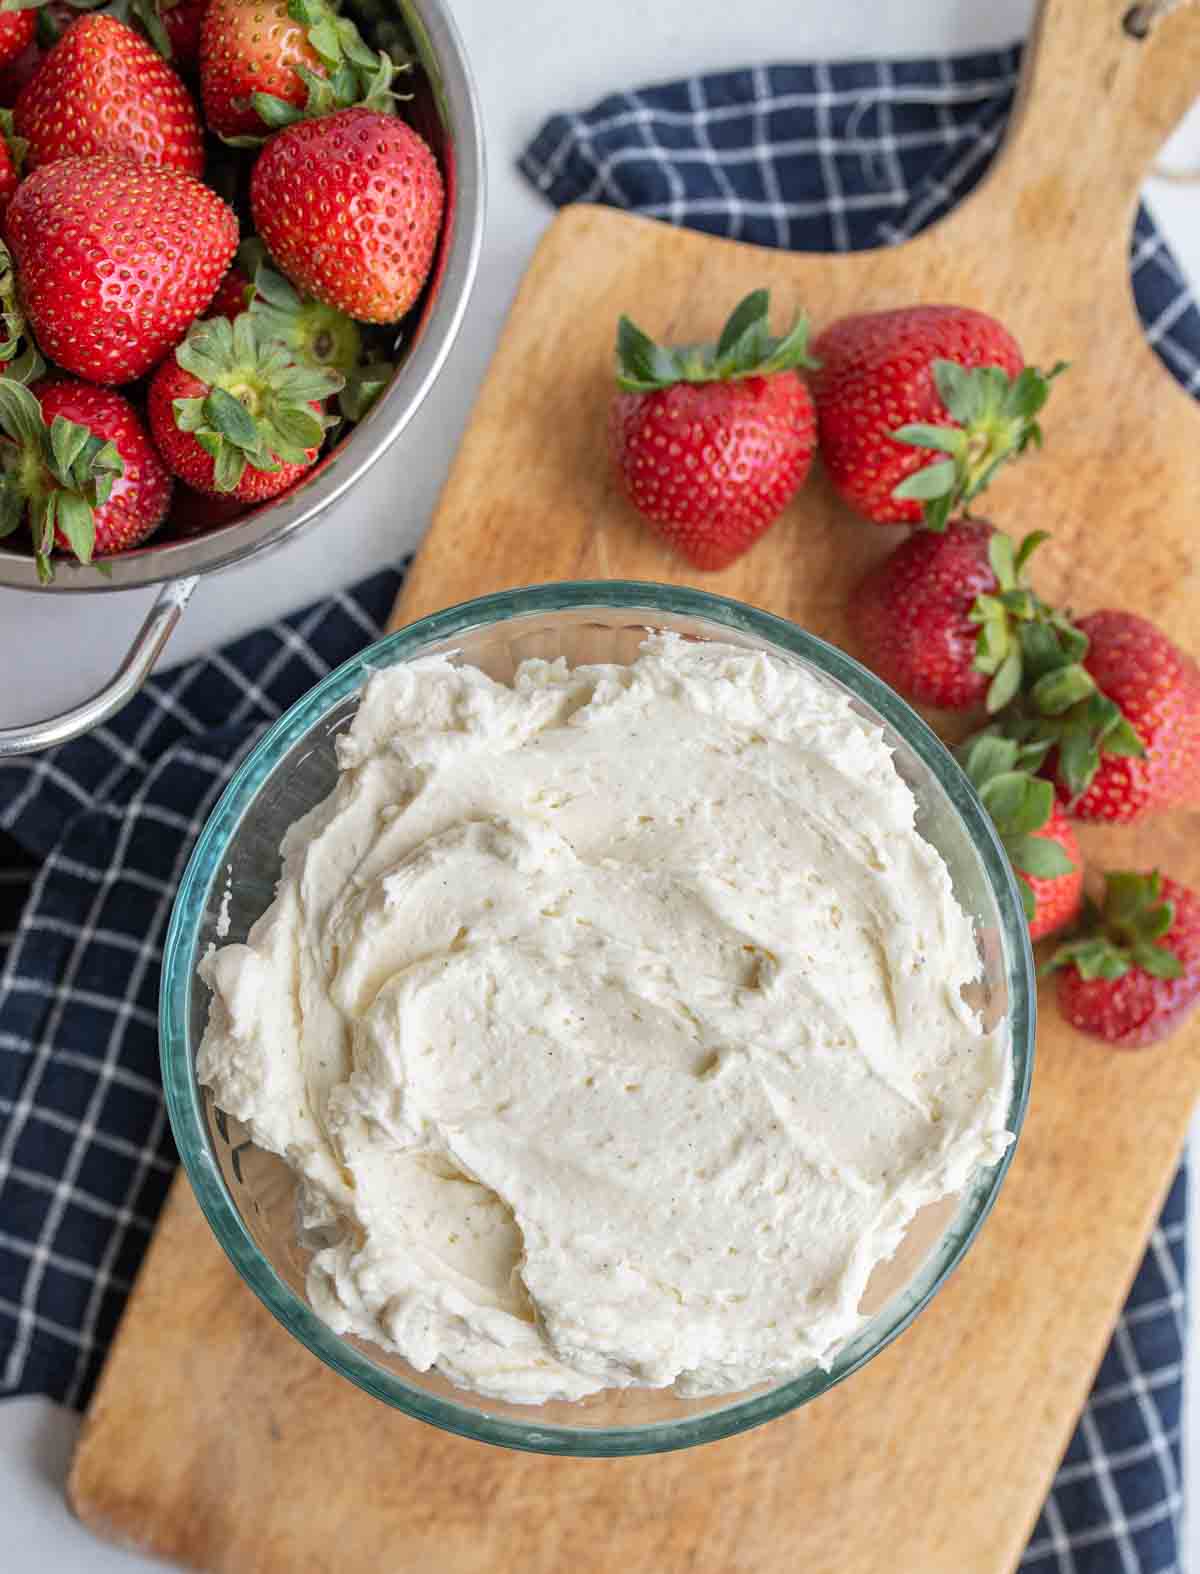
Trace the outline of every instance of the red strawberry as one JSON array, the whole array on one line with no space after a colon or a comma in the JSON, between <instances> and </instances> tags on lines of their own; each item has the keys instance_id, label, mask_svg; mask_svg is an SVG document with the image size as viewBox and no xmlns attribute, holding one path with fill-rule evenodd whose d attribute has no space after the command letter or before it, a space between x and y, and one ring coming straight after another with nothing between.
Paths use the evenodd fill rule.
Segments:
<instances>
[{"instance_id":1,"label":"red strawberry","mask_svg":"<svg viewBox=\"0 0 1200 1574\"><path fill-rule=\"evenodd\" d=\"M301 65L316 75L326 74L321 58L308 41L305 25L289 16L288 0L210 0L201 25L200 62L201 84L205 119L210 129L222 136L264 135L267 127L252 103L254 93L268 94L298 106L304 103L308 89L295 68Z\"/></svg>"},{"instance_id":2,"label":"red strawberry","mask_svg":"<svg viewBox=\"0 0 1200 1574\"><path fill-rule=\"evenodd\" d=\"M28 144L28 164L32 170L67 157L98 155L120 156L200 176L204 165L202 134L197 112L186 87L156 51L134 30L109 15L93 14L79 18L66 31L19 96L14 111L15 130Z\"/></svg>"},{"instance_id":3,"label":"red strawberry","mask_svg":"<svg viewBox=\"0 0 1200 1574\"><path fill-rule=\"evenodd\" d=\"M1075 920L1081 908L1083 892L1083 863L1073 825L1056 803L1047 824L1028 834L1035 838L1057 847L1071 868L1062 874L1038 877L1020 869L1016 871L1018 880L1028 887L1034 897L1034 911L1030 921L1030 937L1036 941L1063 928Z\"/></svg>"},{"instance_id":4,"label":"red strawberry","mask_svg":"<svg viewBox=\"0 0 1200 1574\"><path fill-rule=\"evenodd\" d=\"M236 250L239 229L233 212L203 184L179 171L99 157L59 160L24 180L9 208L6 225L26 312L42 350L63 368L97 383L122 383L149 370L176 344L210 301Z\"/></svg>"},{"instance_id":5,"label":"red strawberry","mask_svg":"<svg viewBox=\"0 0 1200 1574\"><path fill-rule=\"evenodd\" d=\"M148 412L155 443L170 469L194 489L257 503L287 490L316 460L328 421L323 416L323 400L341 387L343 379L335 372L297 366L282 345L260 339L252 315L243 312L232 324L225 317L197 323L184 343L156 371L149 389Z\"/></svg>"},{"instance_id":6,"label":"red strawberry","mask_svg":"<svg viewBox=\"0 0 1200 1574\"><path fill-rule=\"evenodd\" d=\"M1080 619L1070 641L1047 663L1030 688L1021 713L1007 728L1015 736L1055 748L1047 766L1074 818L1124 823L1166 808L1200 805L1200 667L1149 621L1126 611L1104 610Z\"/></svg>"},{"instance_id":7,"label":"red strawberry","mask_svg":"<svg viewBox=\"0 0 1200 1574\"><path fill-rule=\"evenodd\" d=\"M248 309L255 292L253 287L243 271L236 264L227 271L203 316L208 319L220 316L232 320Z\"/></svg>"},{"instance_id":8,"label":"red strawberry","mask_svg":"<svg viewBox=\"0 0 1200 1574\"><path fill-rule=\"evenodd\" d=\"M269 130L288 125L307 115L318 116L357 104L389 111L394 96L389 86L396 69L387 57L367 49L353 22L337 13L325 0L210 0L202 22L200 52L201 85L206 123L222 137L262 139Z\"/></svg>"},{"instance_id":9,"label":"red strawberry","mask_svg":"<svg viewBox=\"0 0 1200 1574\"><path fill-rule=\"evenodd\" d=\"M185 539L208 533L225 525L246 513L248 506L233 496L219 496L195 491L180 483L176 488L166 530L170 540Z\"/></svg>"},{"instance_id":10,"label":"red strawberry","mask_svg":"<svg viewBox=\"0 0 1200 1574\"><path fill-rule=\"evenodd\" d=\"M0 67L0 106L11 109L15 104L19 94L38 69L45 58L45 53L37 42L33 41L25 47L19 55L8 64ZM33 17L35 12L20 12L12 15Z\"/></svg>"},{"instance_id":11,"label":"red strawberry","mask_svg":"<svg viewBox=\"0 0 1200 1574\"><path fill-rule=\"evenodd\" d=\"M764 534L806 479L815 449L815 420L811 398L796 368L807 365L807 323L802 314L784 339L769 336L769 292L760 289L744 299L731 315L717 344L670 349L657 345L625 316L619 322L617 341L617 393L610 414L610 444L617 473L627 497L654 529L699 569L716 570L727 566Z\"/></svg>"},{"instance_id":12,"label":"red strawberry","mask_svg":"<svg viewBox=\"0 0 1200 1574\"><path fill-rule=\"evenodd\" d=\"M81 562L133 548L149 537L165 517L173 484L133 406L116 392L72 380L43 381L30 390L9 377L0 381L0 424L8 440L0 448L6 483L0 495L0 536L10 533L25 519L32 531L39 576L44 582L54 577L50 556L54 547L73 553Z\"/></svg>"},{"instance_id":13,"label":"red strawberry","mask_svg":"<svg viewBox=\"0 0 1200 1574\"><path fill-rule=\"evenodd\" d=\"M1119 1048L1136 1049L1162 1040L1192 1010L1200 996L1200 901L1194 892L1156 873L1108 873L1103 911L1092 914L1088 932L1058 948L1050 966L1058 970L1057 995L1059 1009L1070 1024Z\"/></svg>"},{"instance_id":14,"label":"red strawberry","mask_svg":"<svg viewBox=\"0 0 1200 1574\"><path fill-rule=\"evenodd\" d=\"M13 131L12 116L8 110L0 108L0 228L7 210L24 172L26 146L22 139L16 137ZM1 20L5 13L0 13Z\"/></svg>"},{"instance_id":15,"label":"red strawberry","mask_svg":"<svg viewBox=\"0 0 1200 1574\"><path fill-rule=\"evenodd\" d=\"M251 180L251 204L256 231L277 265L303 292L357 320L383 323L398 320L416 301L434 260L443 209L443 186L434 155L418 134L396 117L361 107L292 125L270 139L256 161Z\"/></svg>"},{"instance_id":16,"label":"red strawberry","mask_svg":"<svg viewBox=\"0 0 1200 1574\"><path fill-rule=\"evenodd\" d=\"M170 46L170 53L160 50L179 72L195 65L200 57L200 30L203 26L208 0L151 0Z\"/></svg>"},{"instance_id":17,"label":"red strawberry","mask_svg":"<svg viewBox=\"0 0 1200 1574\"><path fill-rule=\"evenodd\" d=\"M33 44L36 30L36 15L33 9L0 12L0 68L11 66Z\"/></svg>"},{"instance_id":18,"label":"red strawberry","mask_svg":"<svg viewBox=\"0 0 1200 1574\"><path fill-rule=\"evenodd\" d=\"M1025 366L1017 343L1000 324L980 311L954 306L917 306L846 317L824 330L812 348L819 364L813 380L822 456L833 486L852 509L876 523L920 523L940 531L959 509L982 491L999 465L1041 438L1036 417L1061 366L1046 375Z\"/></svg>"},{"instance_id":19,"label":"red strawberry","mask_svg":"<svg viewBox=\"0 0 1200 1574\"><path fill-rule=\"evenodd\" d=\"M916 703L947 709L965 709L985 702L989 711L1001 710L1013 698L1022 681L1024 650L1036 625L1056 630L1070 626L1023 584L1024 566L1048 533L1032 531L1015 551L1011 539L982 520L969 519L952 522L944 533L917 531L867 573L851 595L850 616L867 662L890 684Z\"/></svg>"},{"instance_id":20,"label":"red strawberry","mask_svg":"<svg viewBox=\"0 0 1200 1574\"><path fill-rule=\"evenodd\" d=\"M4 17L30 17L30 35L28 43L12 57L0 63L0 106L13 108L20 92L40 67L48 52L77 17L80 11L93 8L90 0L40 0L36 0L36 7L25 11L0 14Z\"/></svg>"},{"instance_id":21,"label":"red strawberry","mask_svg":"<svg viewBox=\"0 0 1200 1574\"><path fill-rule=\"evenodd\" d=\"M1082 901L1083 865L1073 827L1056 805L1051 783L1031 774L1024 750L1014 741L988 730L962 744L958 756L992 819L1015 872L1033 940L1039 939L1075 919Z\"/></svg>"}]
</instances>

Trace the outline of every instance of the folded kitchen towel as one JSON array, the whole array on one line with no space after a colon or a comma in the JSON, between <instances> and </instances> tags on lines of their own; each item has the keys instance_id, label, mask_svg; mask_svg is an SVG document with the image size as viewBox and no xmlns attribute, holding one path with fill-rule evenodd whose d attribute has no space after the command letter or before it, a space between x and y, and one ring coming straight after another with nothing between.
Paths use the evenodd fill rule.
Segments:
<instances>
[{"instance_id":1,"label":"folded kitchen towel","mask_svg":"<svg viewBox=\"0 0 1200 1574\"><path fill-rule=\"evenodd\" d=\"M1008 124L1020 62L1019 47L952 58L758 66L616 93L581 113L557 113L545 124L519 162L523 172L552 203L600 202L742 241L809 252L865 249L905 240L944 214L973 188L987 168ZM1180 1170L1085 1410L1020 1567L1029 1574L1153 1574L1179 1569L1180 1478L1186 1177ZM1200 312L1144 207L1137 215L1130 255L1133 289L1148 338L1173 374L1194 394L1200 394Z\"/></svg>"},{"instance_id":2,"label":"folded kitchen towel","mask_svg":"<svg viewBox=\"0 0 1200 1574\"><path fill-rule=\"evenodd\" d=\"M175 888L198 828L236 765L267 726L317 680L380 633L401 578L389 572L157 678L106 728L40 758L0 762L0 1394L38 1393L81 1406L94 1383L175 1165L159 1083L156 1012L162 937ZM997 142L1012 97L1015 52L950 61L761 69L614 98L589 115L555 118L524 162L554 200L605 199L769 243L814 248L877 244L928 222L977 178ZM1024 1564L1026 1570L1156 1574L1176 1567L1186 1189L1181 1171ZM1200 319L1166 250L1143 215L1134 250L1134 283L1149 333L1181 381L1200 389Z\"/></svg>"}]
</instances>

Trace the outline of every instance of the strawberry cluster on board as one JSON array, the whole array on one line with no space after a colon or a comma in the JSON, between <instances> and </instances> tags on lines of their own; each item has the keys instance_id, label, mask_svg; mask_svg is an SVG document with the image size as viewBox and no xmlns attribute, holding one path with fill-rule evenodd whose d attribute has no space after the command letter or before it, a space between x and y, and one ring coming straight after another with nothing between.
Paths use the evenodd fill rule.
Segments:
<instances>
[{"instance_id":1,"label":"strawberry cluster on board","mask_svg":"<svg viewBox=\"0 0 1200 1574\"><path fill-rule=\"evenodd\" d=\"M59 552L104 569L103 558L140 546L168 522L177 536L215 528L295 485L344 426L360 420L392 375L396 325L417 302L432 267L443 220L444 186L433 150L398 113L397 74L412 63L368 47L352 19L323 0L117 0L100 12L90 0L2 0L0 10L0 144L0 536L27 543L46 582Z\"/></svg>"},{"instance_id":2,"label":"strawberry cluster on board","mask_svg":"<svg viewBox=\"0 0 1200 1574\"><path fill-rule=\"evenodd\" d=\"M875 524L915 527L852 591L850 616L863 655L880 676L913 702L943 710L979 712L982 724L958 749L958 758L991 816L1018 879L1032 938L1060 937L1045 969L1057 974L1058 1004L1071 1024L1122 1048L1140 1047L1164 1037L1200 998L1200 898L1156 872L1110 872L1096 903L1086 895L1077 821L1129 823L1159 811L1200 806L1200 667L1151 623L1128 611L1104 609L1079 618L1048 604L1029 583L1029 565L1047 533L1035 531L1018 542L970 510L999 467L1042 442L1040 415L1063 364L1044 372L1026 365L1014 336L984 312L956 306L924 305L850 316L829 326L810 346L803 315L782 338L769 332L769 295L760 289L738 304L716 344L662 347L624 317L617 332L617 387L609 426L614 467L627 498L656 531L699 570L725 569L770 527L805 482L818 450L833 488L852 511Z\"/></svg>"}]
</instances>

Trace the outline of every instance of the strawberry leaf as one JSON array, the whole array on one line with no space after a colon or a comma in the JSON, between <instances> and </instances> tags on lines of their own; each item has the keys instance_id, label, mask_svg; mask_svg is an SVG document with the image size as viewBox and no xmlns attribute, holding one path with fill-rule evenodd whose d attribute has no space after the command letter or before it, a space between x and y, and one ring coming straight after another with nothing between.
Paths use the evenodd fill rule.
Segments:
<instances>
[{"instance_id":1,"label":"strawberry leaf","mask_svg":"<svg viewBox=\"0 0 1200 1574\"><path fill-rule=\"evenodd\" d=\"M1072 798L1080 796L1091 785L1099 766L1099 750L1090 735L1081 729L1069 728L1064 732L1059 747L1059 772Z\"/></svg>"},{"instance_id":2,"label":"strawberry leaf","mask_svg":"<svg viewBox=\"0 0 1200 1574\"><path fill-rule=\"evenodd\" d=\"M801 312L786 335L774 341L768 340L766 357L757 368L757 375L769 376L781 371L801 367L816 369L819 364L808 355L809 324L806 317Z\"/></svg>"},{"instance_id":3,"label":"strawberry leaf","mask_svg":"<svg viewBox=\"0 0 1200 1574\"><path fill-rule=\"evenodd\" d=\"M369 361L354 368L347 376L346 384L338 397L339 410L347 421L356 422L362 420L391 380L395 370L393 363Z\"/></svg>"},{"instance_id":4,"label":"strawberry leaf","mask_svg":"<svg viewBox=\"0 0 1200 1574\"><path fill-rule=\"evenodd\" d=\"M1018 634L1022 651L1022 657L1026 680L1035 682L1045 674L1057 668L1061 662L1061 652L1059 642L1053 629L1046 623L1034 620L1023 622Z\"/></svg>"},{"instance_id":5,"label":"strawberry leaf","mask_svg":"<svg viewBox=\"0 0 1200 1574\"><path fill-rule=\"evenodd\" d=\"M655 343L624 314L619 320L617 341L618 385L622 390L630 392L647 392L670 386L679 380L679 369L675 356Z\"/></svg>"},{"instance_id":6,"label":"strawberry leaf","mask_svg":"<svg viewBox=\"0 0 1200 1574\"><path fill-rule=\"evenodd\" d=\"M1007 591L1013 590L1017 583L1016 559L1012 540L1005 532L996 530L988 540L988 553L989 563L1001 589Z\"/></svg>"},{"instance_id":7,"label":"strawberry leaf","mask_svg":"<svg viewBox=\"0 0 1200 1574\"><path fill-rule=\"evenodd\" d=\"M739 355L745 360L747 348L755 356L760 355L768 334L769 292L759 288L747 295L736 307L724 326L716 347L716 360L718 364L730 363L731 367L740 364Z\"/></svg>"},{"instance_id":8,"label":"strawberry leaf","mask_svg":"<svg viewBox=\"0 0 1200 1574\"><path fill-rule=\"evenodd\" d=\"M50 428L51 451L57 473L61 476L69 474L86 447L91 434L88 428L58 415L53 418Z\"/></svg>"},{"instance_id":9,"label":"strawberry leaf","mask_svg":"<svg viewBox=\"0 0 1200 1574\"><path fill-rule=\"evenodd\" d=\"M911 474L893 490L893 497L899 500L927 501L948 496L953 486L957 469L952 460L935 462Z\"/></svg>"},{"instance_id":10,"label":"strawberry leaf","mask_svg":"<svg viewBox=\"0 0 1200 1574\"><path fill-rule=\"evenodd\" d=\"M23 522L25 514L25 500L16 478L6 473L0 473L0 539L5 538L19 528Z\"/></svg>"},{"instance_id":11,"label":"strawberry leaf","mask_svg":"<svg viewBox=\"0 0 1200 1574\"><path fill-rule=\"evenodd\" d=\"M283 440L299 449L302 453L320 444L324 434L324 423L310 410L303 410L290 407L283 407L274 414L272 425Z\"/></svg>"},{"instance_id":12,"label":"strawberry leaf","mask_svg":"<svg viewBox=\"0 0 1200 1574\"><path fill-rule=\"evenodd\" d=\"M246 457L241 451L232 445L218 440L217 451L214 457L214 484L219 492L233 492L241 480L246 468Z\"/></svg>"},{"instance_id":13,"label":"strawberry leaf","mask_svg":"<svg viewBox=\"0 0 1200 1574\"><path fill-rule=\"evenodd\" d=\"M1095 684L1089 673L1081 665L1073 664L1049 671L1035 682L1030 695L1032 704L1043 715L1054 716L1061 715L1079 702L1095 693Z\"/></svg>"},{"instance_id":14,"label":"strawberry leaf","mask_svg":"<svg viewBox=\"0 0 1200 1574\"><path fill-rule=\"evenodd\" d=\"M1018 870L1036 879L1055 879L1071 873L1075 867L1062 847L1055 841L1030 835L1013 835L1005 838L1004 845L1011 861Z\"/></svg>"},{"instance_id":15,"label":"strawberry leaf","mask_svg":"<svg viewBox=\"0 0 1200 1574\"><path fill-rule=\"evenodd\" d=\"M1050 538L1050 532L1043 529L1030 532L1023 538L1015 556L1015 569L1018 576L1022 572L1034 552L1046 541Z\"/></svg>"},{"instance_id":16,"label":"strawberry leaf","mask_svg":"<svg viewBox=\"0 0 1200 1574\"><path fill-rule=\"evenodd\" d=\"M41 445L44 428L40 405L32 393L23 385L5 377L0 379L0 429L15 441L27 447L35 448Z\"/></svg>"},{"instance_id":17,"label":"strawberry leaf","mask_svg":"<svg viewBox=\"0 0 1200 1574\"><path fill-rule=\"evenodd\" d=\"M304 464L308 456L305 448L291 443L268 422L262 422L263 447L255 453L247 456L255 468L274 473L284 464Z\"/></svg>"},{"instance_id":18,"label":"strawberry leaf","mask_svg":"<svg viewBox=\"0 0 1200 1574\"><path fill-rule=\"evenodd\" d=\"M927 424L913 423L902 426L890 434L894 440L909 446L936 449L957 456L965 450L966 437L960 428L942 427Z\"/></svg>"},{"instance_id":19,"label":"strawberry leaf","mask_svg":"<svg viewBox=\"0 0 1200 1574\"><path fill-rule=\"evenodd\" d=\"M1146 903L1155 901L1160 894L1161 880L1156 870L1148 877L1133 872L1115 871L1106 876L1104 915L1109 922L1123 926L1133 922Z\"/></svg>"},{"instance_id":20,"label":"strawberry leaf","mask_svg":"<svg viewBox=\"0 0 1200 1574\"><path fill-rule=\"evenodd\" d=\"M331 368L322 368L295 366L285 366L273 380L274 391L298 406L307 405L310 401L323 399L336 392L343 386L344 378Z\"/></svg>"},{"instance_id":21,"label":"strawberry leaf","mask_svg":"<svg viewBox=\"0 0 1200 1574\"><path fill-rule=\"evenodd\" d=\"M67 540L72 552L81 563L88 564L92 561L95 539L94 512L79 495L60 491L56 496L56 525Z\"/></svg>"},{"instance_id":22,"label":"strawberry leaf","mask_svg":"<svg viewBox=\"0 0 1200 1574\"><path fill-rule=\"evenodd\" d=\"M932 372L939 397L951 417L965 427L975 419L977 411L976 385L964 368L952 361L938 358L932 362Z\"/></svg>"},{"instance_id":23,"label":"strawberry leaf","mask_svg":"<svg viewBox=\"0 0 1200 1574\"><path fill-rule=\"evenodd\" d=\"M306 118L301 110L274 95L261 92L256 92L251 95L251 104L258 116L269 129L274 130L282 129ZM261 139L254 139L253 146Z\"/></svg>"},{"instance_id":24,"label":"strawberry leaf","mask_svg":"<svg viewBox=\"0 0 1200 1574\"><path fill-rule=\"evenodd\" d=\"M1009 834L1028 834L1043 828L1052 817L1054 806L1054 795L1052 783L1041 778L1027 776L1027 786L1022 802L1010 817L1006 828Z\"/></svg>"},{"instance_id":25,"label":"strawberry leaf","mask_svg":"<svg viewBox=\"0 0 1200 1574\"><path fill-rule=\"evenodd\" d=\"M960 751L960 758L972 784L979 790L990 777L1011 771L1017 762L1018 746L1014 740L985 732L968 741Z\"/></svg>"},{"instance_id":26,"label":"strawberry leaf","mask_svg":"<svg viewBox=\"0 0 1200 1574\"><path fill-rule=\"evenodd\" d=\"M251 451L259 446L257 425L253 417L241 402L220 386L214 386L204 401L204 412L207 423L225 439L244 451Z\"/></svg>"},{"instance_id":27,"label":"strawberry leaf","mask_svg":"<svg viewBox=\"0 0 1200 1574\"><path fill-rule=\"evenodd\" d=\"M203 426L205 418L204 409L206 401L203 396L193 398L181 398L173 401L173 411L175 423L178 429L185 432L196 432Z\"/></svg>"},{"instance_id":28,"label":"strawberry leaf","mask_svg":"<svg viewBox=\"0 0 1200 1574\"><path fill-rule=\"evenodd\" d=\"M1020 813L1024 805L1028 778L1024 773L1012 770L1000 772L984 782L980 789L980 797L996 825L1003 833L1010 829L1013 821Z\"/></svg>"},{"instance_id":29,"label":"strawberry leaf","mask_svg":"<svg viewBox=\"0 0 1200 1574\"><path fill-rule=\"evenodd\" d=\"M1012 652L1013 648L1010 630L1001 610L995 614L973 619L981 624L972 663L973 667L986 675L994 675Z\"/></svg>"},{"instance_id":30,"label":"strawberry leaf","mask_svg":"<svg viewBox=\"0 0 1200 1574\"><path fill-rule=\"evenodd\" d=\"M340 46L346 60L364 72L369 73L376 71L379 66L380 57L366 45L354 24L345 18L340 18L336 24Z\"/></svg>"},{"instance_id":31,"label":"strawberry leaf","mask_svg":"<svg viewBox=\"0 0 1200 1574\"><path fill-rule=\"evenodd\" d=\"M54 536L57 512L57 495L52 489L39 497L30 501L30 525L35 544L35 552L42 557L48 558L54 547Z\"/></svg>"},{"instance_id":32,"label":"strawberry leaf","mask_svg":"<svg viewBox=\"0 0 1200 1574\"><path fill-rule=\"evenodd\" d=\"M1145 745L1131 724L1123 716L1116 724L1106 730L1103 737L1103 744L1105 752L1118 756L1141 757L1145 755Z\"/></svg>"},{"instance_id":33,"label":"strawberry leaf","mask_svg":"<svg viewBox=\"0 0 1200 1574\"><path fill-rule=\"evenodd\" d=\"M1134 964L1157 979L1169 980L1181 977L1184 971L1182 963L1173 953L1157 945L1146 943L1134 944L1131 950L1131 958Z\"/></svg>"},{"instance_id":34,"label":"strawberry leaf","mask_svg":"<svg viewBox=\"0 0 1200 1574\"><path fill-rule=\"evenodd\" d=\"M1022 674L1022 660L1019 646L1013 644L994 673L986 695L986 707L990 714L1002 711L1014 698L1020 689Z\"/></svg>"},{"instance_id":35,"label":"strawberry leaf","mask_svg":"<svg viewBox=\"0 0 1200 1574\"><path fill-rule=\"evenodd\" d=\"M1031 590L1024 588L1011 588L1003 591L997 599L1005 612L1009 613L1019 621L1030 621L1040 616L1043 609L1038 599Z\"/></svg>"},{"instance_id":36,"label":"strawberry leaf","mask_svg":"<svg viewBox=\"0 0 1200 1574\"><path fill-rule=\"evenodd\" d=\"M256 295L273 308L286 313L294 313L301 308L301 297L288 280L264 263L249 271Z\"/></svg>"},{"instance_id":37,"label":"strawberry leaf","mask_svg":"<svg viewBox=\"0 0 1200 1574\"><path fill-rule=\"evenodd\" d=\"M1090 915L1087 932L1059 948L1051 962L1052 968L1074 964L1085 979L1121 977L1134 965L1159 980L1181 977L1184 967L1166 941L1174 921L1174 904L1161 898L1161 878L1157 871L1147 874L1112 870L1105 875L1105 897L1102 911Z\"/></svg>"},{"instance_id":38,"label":"strawberry leaf","mask_svg":"<svg viewBox=\"0 0 1200 1574\"><path fill-rule=\"evenodd\" d=\"M217 382L222 374L222 360L218 353L208 354L209 339L204 335L197 333L193 339L184 341L176 350L176 359L179 366L205 384L210 386Z\"/></svg>"},{"instance_id":39,"label":"strawberry leaf","mask_svg":"<svg viewBox=\"0 0 1200 1574\"><path fill-rule=\"evenodd\" d=\"M923 519L924 527L934 533L943 533L948 527L954 504L953 493L947 493L945 496L926 502L923 509Z\"/></svg>"},{"instance_id":40,"label":"strawberry leaf","mask_svg":"<svg viewBox=\"0 0 1200 1574\"><path fill-rule=\"evenodd\" d=\"M1070 941L1058 947L1043 970L1048 973L1062 967L1074 965L1086 981L1101 978L1112 980L1124 976L1131 964L1130 959L1117 952L1103 936L1095 936Z\"/></svg>"},{"instance_id":41,"label":"strawberry leaf","mask_svg":"<svg viewBox=\"0 0 1200 1574\"><path fill-rule=\"evenodd\" d=\"M103 442L98 438L93 437L83 457L91 476L91 492L85 486L84 493L98 507L108 501L115 480L124 474L124 464L116 447L111 441Z\"/></svg>"},{"instance_id":42,"label":"strawberry leaf","mask_svg":"<svg viewBox=\"0 0 1200 1574\"><path fill-rule=\"evenodd\" d=\"M168 61L173 60L174 52L170 37L161 17L159 0L131 0L127 7L115 5L111 8L113 15L128 10L127 20L141 31L160 55ZM119 19L126 20L124 14Z\"/></svg>"},{"instance_id":43,"label":"strawberry leaf","mask_svg":"<svg viewBox=\"0 0 1200 1574\"><path fill-rule=\"evenodd\" d=\"M314 24L307 28L307 39L310 44L328 65L335 66L341 61L342 51L337 28L331 16L325 15Z\"/></svg>"}]
</instances>

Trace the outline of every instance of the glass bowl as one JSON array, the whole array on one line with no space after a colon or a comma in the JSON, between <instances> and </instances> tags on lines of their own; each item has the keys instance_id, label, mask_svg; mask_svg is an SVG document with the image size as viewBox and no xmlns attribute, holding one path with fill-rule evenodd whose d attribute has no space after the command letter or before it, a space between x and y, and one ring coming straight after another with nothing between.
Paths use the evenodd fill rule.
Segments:
<instances>
[{"instance_id":1,"label":"glass bowl","mask_svg":"<svg viewBox=\"0 0 1200 1574\"><path fill-rule=\"evenodd\" d=\"M850 694L856 709L883 728L898 769L918 800L918 830L943 854L959 902L975 924L983 969L973 1002L988 1027L1008 1018L1013 1068L1008 1130L1020 1131L1032 1070L1035 1015L1034 972L1026 922L1012 873L986 813L956 762L925 724L895 693L847 655L786 621L728 599L665 585L607 581L547 585L488 596L430 616L377 643L327 677L270 729L234 776L198 841L178 893L165 946L161 1001L161 1054L170 1119L184 1166L213 1231L244 1280L283 1325L328 1365L376 1397L408 1414L473 1439L519 1449L576 1456L615 1456L681 1448L731 1435L788 1412L839 1383L890 1343L930 1300L962 1258L993 1204L1011 1156L977 1173L966 1193L919 1213L894 1259L876 1269L861 1308L871 1319L825 1370L817 1368L743 1394L684 1399L667 1390L626 1389L532 1408L483 1399L361 1341L337 1335L309 1308L304 1291L307 1254L296 1235L296 1184L285 1163L250 1144L237 1122L217 1111L195 1077L195 1054L207 1019L208 991L195 970L209 944L241 940L273 898L283 831L331 790L337 775L333 739L353 717L360 688L374 669L449 651L505 681L524 658L629 662L650 628L766 649L798 662Z\"/></svg>"}]
</instances>

